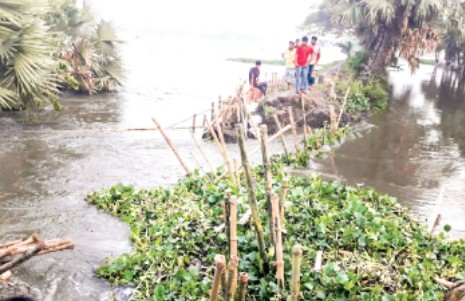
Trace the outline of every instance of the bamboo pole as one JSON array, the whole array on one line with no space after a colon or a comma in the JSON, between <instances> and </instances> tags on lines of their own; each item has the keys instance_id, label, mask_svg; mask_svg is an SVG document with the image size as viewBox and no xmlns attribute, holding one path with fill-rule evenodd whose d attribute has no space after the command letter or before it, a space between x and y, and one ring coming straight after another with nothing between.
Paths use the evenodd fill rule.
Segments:
<instances>
[{"instance_id":1,"label":"bamboo pole","mask_svg":"<svg viewBox=\"0 0 465 301\"><path fill-rule=\"evenodd\" d=\"M284 152L287 158L289 155L288 147L285 138L281 134L280 139L283 146L283 147ZM282 130L282 127L277 115L278 114L273 114L273 118L276 126L277 126L279 132L280 131Z\"/></svg>"},{"instance_id":2,"label":"bamboo pole","mask_svg":"<svg viewBox=\"0 0 465 301\"><path fill-rule=\"evenodd\" d=\"M192 123L193 121L192 126L192 132L196 133L195 132L196 126L196 116L198 115L194 114L193 116Z\"/></svg>"},{"instance_id":3,"label":"bamboo pole","mask_svg":"<svg viewBox=\"0 0 465 301\"><path fill-rule=\"evenodd\" d=\"M308 139L307 127L306 118L306 111L305 104L306 98L304 97L302 97L300 98L301 102L302 116L303 122L303 126L304 144L305 148L307 147Z\"/></svg>"},{"instance_id":4,"label":"bamboo pole","mask_svg":"<svg viewBox=\"0 0 465 301\"><path fill-rule=\"evenodd\" d=\"M331 135L336 131L337 123L337 118L334 107L335 106L329 105L330 124L330 131Z\"/></svg>"},{"instance_id":5,"label":"bamboo pole","mask_svg":"<svg viewBox=\"0 0 465 301\"><path fill-rule=\"evenodd\" d=\"M231 239L231 233L230 214L230 202L229 200L231 196L231 191L227 190L225 193L223 202L222 203L224 215L225 232L228 239L228 251L231 252L231 247L230 243Z\"/></svg>"},{"instance_id":6,"label":"bamboo pole","mask_svg":"<svg viewBox=\"0 0 465 301\"><path fill-rule=\"evenodd\" d=\"M296 125L294 121L293 113L292 108L290 105L288 108L289 121L292 128L293 139L296 152L296 156L298 154L300 150L297 136L297 132Z\"/></svg>"},{"instance_id":7,"label":"bamboo pole","mask_svg":"<svg viewBox=\"0 0 465 301\"><path fill-rule=\"evenodd\" d=\"M238 257L237 235L237 207L238 201L236 196L231 196L229 199L229 223L230 233L229 237L230 245L230 258L237 257Z\"/></svg>"},{"instance_id":8,"label":"bamboo pole","mask_svg":"<svg viewBox=\"0 0 465 301\"><path fill-rule=\"evenodd\" d=\"M290 178L286 177L282 180L282 184L280 196L279 198L280 202L280 220L282 225L284 225L285 221L285 203L287 198L287 194L289 189L289 179Z\"/></svg>"},{"instance_id":9,"label":"bamboo pole","mask_svg":"<svg viewBox=\"0 0 465 301\"><path fill-rule=\"evenodd\" d=\"M434 232L436 226L439 222L440 215L443 202L445 189L444 186L441 186L438 197L436 201L436 205L432 215L429 221L429 225L428 228L430 235Z\"/></svg>"},{"instance_id":10,"label":"bamboo pole","mask_svg":"<svg viewBox=\"0 0 465 301\"><path fill-rule=\"evenodd\" d=\"M239 169L239 165L237 159L234 158L233 161L234 174L235 174L237 184L237 188L240 189L241 187L240 174Z\"/></svg>"},{"instance_id":11,"label":"bamboo pole","mask_svg":"<svg viewBox=\"0 0 465 301\"><path fill-rule=\"evenodd\" d=\"M246 301L247 292L247 288L249 279L249 277L247 273L241 273L239 279L239 288L237 300L240 301Z\"/></svg>"},{"instance_id":12,"label":"bamboo pole","mask_svg":"<svg viewBox=\"0 0 465 301\"><path fill-rule=\"evenodd\" d=\"M43 247L42 245L36 245L25 253L18 256L12 260L0 266L0 275L23 263L41 251Z\"/></svg>"},{"instance_id":13,"label":"bamboo pole","mask_svg":"<svg viewBox=\"0 0 465 301\"><path fill-rule=\"evenodd\" d=\"M222 276L225 272L226 263L225 262L225 257L222 255L216 255L215 258L215 267L216 265L214 278L213 285L209 301L214 301L218 300L219 291L221 284L221 280Z\"/></svg>"},{"instance_id":14,"label":"bamboo pole","mask_svg":"<svg viewBox=\"0 0 465 301\"><path fill-rule=\"evenodd\" d=\"M249 203L252 213L252 215L259 252L261 259L260 265L261 269L264 273L268 273L267 259L262 227L255 194L254 186L251 174L247 153L245 148L245 144L244 131L241 124L236 125L236 130L243 168L247 186Z\"/></svg>"},{"instance_id":15,"label":"bamboo pole","mask_svg":"<svg viewBox=\"0 0 465 301\"><path fill-rule=\"evenodd\" d=\"M238 268L238 262L239 260L237 256L232 256L229 263L228 285L227 293L225 299L225 300L230 301L234 301L235 298L237 293L237 288Z\"/></svg>"},{"instance_id":16,"label":"bamboo pole","mask_svg":"<svg viewBox=\"0 0 465 301\"><path fill-rule=\"evenodd\" d=\"M274 231L275 235L275 246L276 268L276 276L279 289L282 294L285 289L284 266L284 261L282 239L282 231L280 218L279 197L277 194L273 194L271 201L272 209Z\"/></svg>"},{"instance_id":17,"label":"bamboo pole","mask_svg":"<svg viewBox=\"0 0 465 301\"><path fill-rule=\"evenodd\" d=\"M227 173L225 174L226 176L228 172L231 176L231 172L229 169L229 165L228 165L226 156L224 152L223 147L216 134L212 126L208 120L206 120L206 124L209 131L214 141L217 146L220 153L228 169Z\"/></svg>"},{"instance_id":18,"label":"bamboo pole","mask_svg":"<svg viewBox=\"0 0 465 301\"><path fill-rule=\"evenodd\" d=\"M214 169L212 164L208 158L208 157L204 151L200 143L196 137L193 131L190 131L191 136L195 143L198 149L208 166L209 170L213 173L214 173Z\"/></svg>"},{"instance_id":19,"label":"bamboo pole","mask_svg":"<svg viewBox=\"0 0 465 301\"><path fill-rule=\"evenodd\" d=\"M218 116L216 116L215 121L218 132L219 140L224 153L224 158L230 175L235 185L236 186L237 186L236 179L234 175L234 170L228 153L221 126L220 125Z\"/></svg>"},{"instance_id":20,"label":"bamboo pole","mask_svg":"<svg viewBox=\"0 0 465 301\"><path fill-rule=\"evenodd\" d=\"M339 117L337 119L336 129L338 129L340 124L341 118L342 120L342 115L344 111L346 105L350 92L350 88L349 86L344 97L344 100L339 113Z\"/></svg>"},{"instance_id":21,"label":"bamboo pole","mask_svg":"<svg viewBox=\"0 0 465 301\"><path fill-rule=\"evenodd\" d=\"M153 121L165 140L180 163L188 176L191 173L188 167L181 157L180 156L177 150L171 141L169 137L168 137L163 129L155 118L152 118L152 122Z\"/></svg>"},{"instance_id":22,"label":"bamboo pole","mask_svg":"<svg viewBox=\"0 0 465 301\"><path fill-rule=\"evenodd\" d=\"M269 222L270 236L272 244L275 240L274 227L273 225L274 221L272 217L272 207L271 203L272 191L272 175L270 159L268 147L268 142L267 125L261 125L260 128L261 141L262 159L264 169L265 173L265 191L266 207L268 212Z\"/></svg>"},{"instance_id":23,"label":"bamboo pole","mask_svg":"<svg viewBox=\"0 0 465 301\"><path fill-rule=\"evenodd\" d=\"M247 111L248 121L249 123L252 127L254 131L255 136L259 143L261 143L261 139L259 129L258 129L256 124L253 122L252 117L249 111Z\"/></svg>"},{"instance_id":24,"label":"bamboo pole","mask_svg":"<svg viewBox=\"0 0 465 301\"><path fill-rule=\"evenodd\" d=\"M321 270L323 257L323 251L319 250L321 251L317 251L316 256L314 268L314 271L319 272Z\"/></svg>"},{"instance_id":25,"label":"bamboo pole","mask_svg":"<svg viewBox=\"0 0 465 301\"><path fill-rule=\"evenodd\" d=\"M302 251L302 247L299 245L294 245L292 249L292 270L291 291L291 300L294 301L299 301L300 299L300 279L301 269Z\"/></svg>"},{"instance_id":26,"label":"bamboo pole","mask_svg":"<svg viewBox=\"0 0 465 301\"><path fill-rule=\"evenodd\" d=\"M215 114L215 104L213 101L211 104L211 120L212 124L214 122Z\"/></svg>"}]
</instances>

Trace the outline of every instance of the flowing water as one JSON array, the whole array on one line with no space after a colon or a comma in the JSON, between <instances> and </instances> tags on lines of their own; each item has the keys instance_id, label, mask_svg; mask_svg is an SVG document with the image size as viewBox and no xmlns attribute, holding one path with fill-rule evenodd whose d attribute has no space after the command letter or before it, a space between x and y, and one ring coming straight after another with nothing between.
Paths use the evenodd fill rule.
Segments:
<instances>
[{"instance_id":1,"label":"flowing water","mask_svg":"<svg viewBox=\"0 0 465 301\"><path fill-rule=\"evenodd\" d=\"M104 262L104 258L130 251L128 228L120 221L98 211L84 201L87 193L121 182L143 187L171 184L183 175L183 170L156 131L112 131L108 129L153 127L151 116L166 126L188 118L182 125L191 125L191 115L199 112L199 121L217 95L230 96L248 72L249 65L224 61L226 57L247 56L274 58L279 51L276 40L285 45L290 38L280 30L285 24L274 24L266 40L221 30L232 26L222 22L237 20L225 6L214 20L222 32L213 32L212 27L197 29L209 33L205 36L156 31L150 24L151 13L132 14L127 2L98 0L106 5L113 5L116 12L127 13L132 25L121 29L124 37L123 53L128 71L126 87L121 93L93 96L64 96L63 101L64 111L58 112L48 109L34 114L28 123L24 123L25 112L0 112L0 241L38 233L44 238L69 237L76 243L76 249L32 259L16 271L16 277L29 283L35 290L39 300L110 300L110 286L104 281L95 277L93 271ZM355 183L362 182L399 197L400 201L412 207L413 213L422 218L430 212L441 184L446 188L442 224L452 224L455 234L463 235L464 226L460 224L465 210L463 203L465 172L465 112L464 95L453 91L450 81L438 71L434 79L432 70L425 68L412 78L406 73L393 73L391 80L394 90L394 97L389 111L374 117L356 132L357 138L350 139L326 159L314 162L311 169ZM196 165L193 157L201 159L187 131L168 131L172 140L192 169ZM212 162L219 164L221 159L214 145L203 143ZM336 59L340 54L326 45L323 50L327 60ZM272 19L282 22L283 6L274 4L277 15L269 20L262 20L264 25ZM264 66L263 74L283 71L278 67ZM237 157L236 146L230 147L232 156ZM264 27L253 32L260 35ZM156 12L161 19L164 12Z\"/></svg>"}]
</instances>

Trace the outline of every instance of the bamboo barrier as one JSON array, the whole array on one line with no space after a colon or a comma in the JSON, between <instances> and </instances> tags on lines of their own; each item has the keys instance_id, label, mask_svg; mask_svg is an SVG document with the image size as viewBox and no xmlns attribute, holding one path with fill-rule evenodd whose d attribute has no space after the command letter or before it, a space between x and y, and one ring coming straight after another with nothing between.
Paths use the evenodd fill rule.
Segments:
<instances>
[{"instance_id":1,"label":"bamboo barrier","mask_svg":"<svg viewBox=\"0 0 465 301\"><path fill-rule=\"evenodd\" d=\"M287 158L288 156L289 158L289 153L287 144L285 139L284 136L280 136L280 138L283 148L284 152ZM276 125L278 129L278 131L281 131L282 129L282 127L277 115L278 114L273 114L273 116L272 116Z\"/></svg>"},{"instance_id":2,"label":"bamboo barrier","mask_svg":"<svg viewBox=\"0 0 465 301\"><path fill-rule=\"evenodd\" d=\"M240 301L246 301L247 291L249 277L247 273L241 273L239 279L239 288L237 300Z\"/></svg>"},{"instance_id":3,"label":"bamboo barrier","mask_svg":"<svg viewBox=\"0 0 465 301\"><path fill-rule=\"evenodd\" d=\"M299 245L294 245L292 249L292 269L291 290L291 300L294 301L299 301L300 299L300 279L301 269L302 251L302 247Z\"/></svg>"},{"instance_id":4,"label":"bamboo barrier","mask_svg":"<svg viewBox=\"0 0 465 301\"><path fill-rule=\"evenodd\" d=\"M236 125L236 130L243 168L247 186L248 193L249 205L251 209L255 232L257 239L257 243L261 260L261 270L266 273L268 270L266 252L264 240L262 227L255 194L254 186L251 174L248 158L247 152L245 147L245 143L244 130L241 124Z\"/></svg>"},{"instance_id":5,"label":"bamboo barrier","mask_svg":"<svg viewBox=\"0 0 465 301\"><path fill-rule=\"evenodd\" d=\"M195 143L197 147L203 158L207 164L209 169L213 174L215 170L212 164L208 158L208 157L204 151L201 145L201 144L196 137L193 131L190 131L191 136Z\"/></svg>"},{"instance_id":6,"label":"bamboo barrier","mask_svg":"<svg viewBox=\"0 0 465 301\"><path fill-rule=\"evenodd\" d=\"M273 231L275 235L274 246L275 244L276 271L277 283L281 293L284 292L285 288L284 263L283 248L281 220L280 222L279 196L274 193L271 199L273 224L274 228Z\"/></svg>"},{"instance_id":7,"label":"bamboo barrier","mask_svg":"<svg viewBox=\"0 0 465 301\"><path fill-rule=\"evenodd\" d=\"M191 173L188 167L179 154L177 150L163 129L155 118L152 118L152 122L153 121L165 140L178 160L180 164L181 164L187 175L188 175Z\"/></svg>"},{"instance_id":8,"label":"bamboo barrier","mask_svg":"<svg viewBox=\"0 0 465 301\"><path fill-rule=\"evenodd\" d=\"M294 121L293 113L292 108L290 105L288 108L288 112L290 124L292 126L292 130L293 138L296 154L298 154L300 151L299 142L298 142L296 125Z\"/></svg>"},{"instance_id":9,"label":"bamboo barrier","mask_svg":"<svg viewBox=\"0 0 465 301\"><path fill-rule=\"evenodd\" d=\"M213 285L209 301L217 301L221 284L221 280L223 273L224 275L226 265L224 256L222 255L216 255L215 258L215 273L214 278Z\"/></svg>"},{"instance_id":10,"label":"bamboo barrier","mask_svg":"<svg viewBox=\"0 0 465 301\"><path fill-rule=\"evenodd\" d=\"M272 217L272 207L271 203L272 191L272 175L270 159L268 147L268 142L267 125L261 125L260 128L261 141L262 159L264 169L265 173L265 197L269 220L270 237L272 243L275 241L274 226L273 227L274 220Z\"/></svg>"}]
</instances>

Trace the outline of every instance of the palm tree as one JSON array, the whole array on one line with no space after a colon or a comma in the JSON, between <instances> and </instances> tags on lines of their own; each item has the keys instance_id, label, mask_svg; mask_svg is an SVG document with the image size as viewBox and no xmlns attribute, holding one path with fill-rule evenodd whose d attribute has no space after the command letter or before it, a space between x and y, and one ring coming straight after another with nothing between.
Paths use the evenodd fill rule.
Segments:
<instances>
[{"instance_id":1,"label":"palm tree","mask_svg":"<svg viewBox=\"0 0 465 301\"><path fill-rule=\"evenodd\" d=\"M369 52L368 67L373 74L381 74L392 56L397 52L409 61L413 70L418 66L418 57L424 51L431 51L435 49L441 40L437 29L461 8L459 0L330 0L325 3L334 22L351 28L360 39L362 43Z\"/></svg>"},{"instance_id":2,"label":"palm tree","mask_svg":"<svg viewBox=\"0 0 465 301\"><path fill-rule=\"evenodd\" d=\"M347 54L347 57L351 59L353 47L353 43L350 41L347 42L343 43L337 43L337 46L342 49L340 50L345 54Z\"/></svg>"},{"instance_id":3,"label":"palm tree","mask_svg":"<svg viewBox=\"0 0 465 301\"><path fill-rule=\"evenodd\" d=\"M58 92L56 82L52 72L56 64L51 56L56 40L49 34L47 24L40 18L47 12L48 0L0 0L0 109L20 109L28 107L41 107L57 97Z\"/></svg>"}]
</instances>

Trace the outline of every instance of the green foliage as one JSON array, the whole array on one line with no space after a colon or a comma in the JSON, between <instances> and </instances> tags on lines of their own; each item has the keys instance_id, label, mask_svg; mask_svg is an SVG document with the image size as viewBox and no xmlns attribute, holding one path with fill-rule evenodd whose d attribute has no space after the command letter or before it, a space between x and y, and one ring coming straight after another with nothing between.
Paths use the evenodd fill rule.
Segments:
<instances>
[{"instance_id":1,"label":"green foliage","mask_svg":"<svg viewBox=\"0 0 465 301\"><path fill-rule=\"evenodd\" d=\"M443 235L430 237L426 229L410 218L407 211L392 198L369 189L344 185L338 182L325 182L318 178L305 178L291 177L286 210L284 253L286 277L290 279L290 250L294 244L299 243L304 247L301 279L303 300L367 300L380 301L385 300L430 301L443 300L445 291L433 282L433 278L462 279L465 266L465 241L447 242ZM223 180L214 185L206 178L195 174L181 180L172 187L161 187L151 190L135 191L133 187L120 185L89 195L89 201L100 209L119 217L130 226L134 249L132 253L123 255L98 269L98 274L114 283L134 285L138 287L133 300L208 300L213 274L213 259L216 254L227 254L226 236L222 233L216 235L213 228L221 223L220 216L222 212L219 205L228 189L243 199L239 203L239 215L247 210L246 189L236 190L228 180ZM278 295L273 272L265 275L259 271L255 235L250 225L238 228L240 271L250 273L249 300L268 300ZM256 181L257 200L264 200L263 168L259 166L252 171ZM282 165L275 161L273 165L273 190L279 193L284 172ZM317 250L324 250L324 264L321 272L312 271ZM263 223L267 222L267 212L263 202L259 204ZM269 241L268 227L264 227L265 241ZM269 260L273 260L273 251L270 247ZM346 255L341 255L339 250L344 250Z\"/></svg>"},{"instance_id":2,"label":"green foliage","mask_svg":"<svg viewBox=\"0 0 465 301\"><path fill-rule=\"evenodd\" d=\"M366 52L362 51L357 51L353 56L349 57L346 63L346 65L350 72L356 77L364 70L364 64L365 64L368 57Z\"/></svg>"},{"instance_id":3,"label":"green foliage","mask_svg":"<svg viewBox=\"0 0 465 301\"><path fill-rule=\"evenodd\" d=\"M341 83L336 86L338 95L344 95L347 89L350 88L349 96L345 108L345 112L354 115L365 112L372 112L374 113L383 111L387 108L389 99L389 94L385 88L386 84L379 79L371 79L364 83L359 80L354 80L350 82Z\"/></svg>"}]
</instances>

